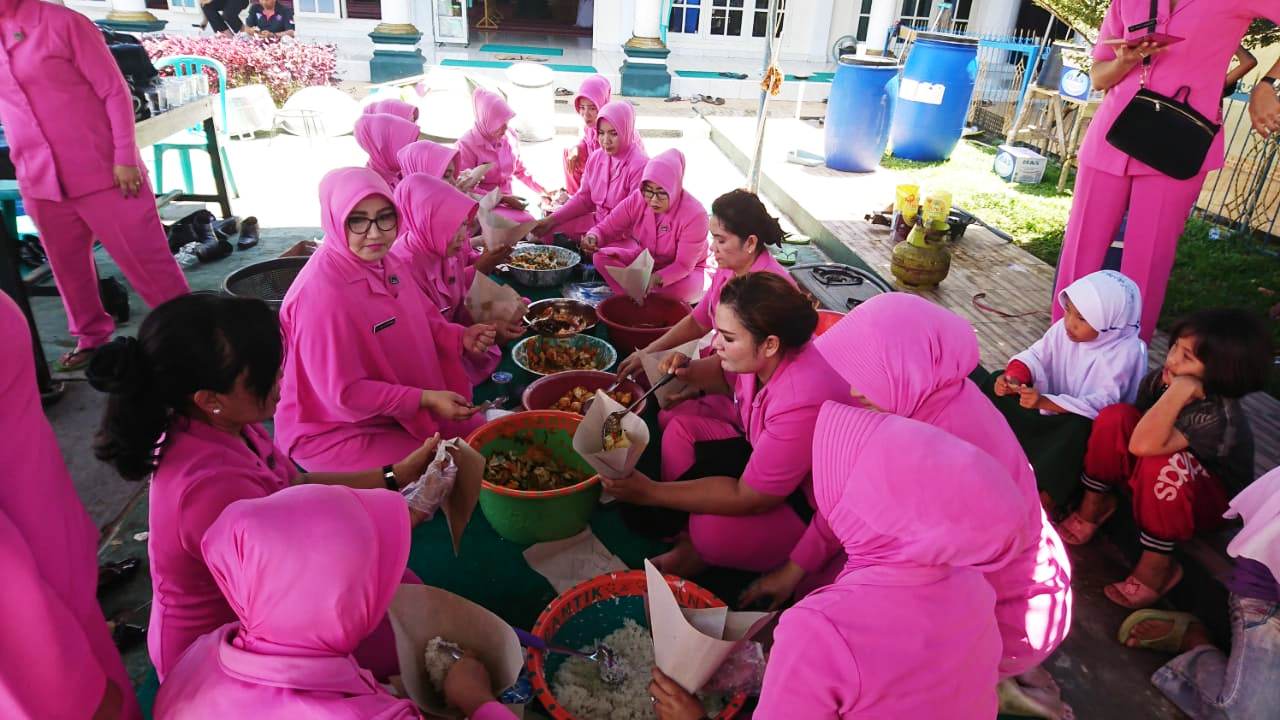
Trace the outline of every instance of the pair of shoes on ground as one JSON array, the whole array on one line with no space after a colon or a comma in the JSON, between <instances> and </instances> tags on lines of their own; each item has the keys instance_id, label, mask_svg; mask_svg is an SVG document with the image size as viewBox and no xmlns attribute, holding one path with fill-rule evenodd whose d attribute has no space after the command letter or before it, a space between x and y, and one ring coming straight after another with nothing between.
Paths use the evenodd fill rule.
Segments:
<instances>
[{"instance_id":1,"label":"pair of shoes on ground","mask_svg":"<svg viewBox=\"0 0 1280 720\"><path fill-rule=\"evenodd\" d=\"M234 217L219 221L212 213L206 210L200 210L180 220L169 228L169 243L171 252L177 253L181 248L191 243L198 244L194 254L202 262L212 262L227 257L236 249L245 250L256 246L260 240L258 222L255 217L246 218L243 222ZM234 246L229 240L238 233L239 238Z\"/></svg>"}]
</instances>

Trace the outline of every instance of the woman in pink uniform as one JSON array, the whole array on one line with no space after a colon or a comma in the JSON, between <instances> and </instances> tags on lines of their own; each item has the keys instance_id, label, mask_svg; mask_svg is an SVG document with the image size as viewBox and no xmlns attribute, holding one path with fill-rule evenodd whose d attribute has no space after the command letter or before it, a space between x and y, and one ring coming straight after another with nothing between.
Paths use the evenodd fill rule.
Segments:
<instances>
[{"instance_id":1,"label":"woman in pink uniform","mask_svg":"<svg viewBox=\"0 0 1280 720\"><path fill-rule=\"evenodd\" d=\"M459 154L457 149L438 144L430 140L419 140L404 147L398 154L398 159L401 170L405 177L415 173L423 173L443 180L451 185L455 183L459 175L458 158Z\"/></svg>"},{"instance_id":2,"label":"woman in pink uniform","mask_svg":"<svg viewBox=\"0 0 1280 720\"><path fill-rule=\"evenodd\" d=\"M595 225L604 221L610 213L640 187L642 175L648 159L642 146L638 143L635 128L635 110L628 102L614 101L601 108L597 122L597 139L601 147L588 158L579 190L566 204L538 223L533 232L540 237L557 230L576 239Z\"/></svg>"},{"instance_id":3,"label":"woman in pink uniform","mask_svg":"<svg viewBox=\"0 0 1280 720\"><path fill-rule=\"evenodd\" d=\"M363 108L363 114L389 114L417 123L419 116L419 108L416 106L402 100L394 98L390 98L371 102Z\"/></svg>"},{"instance_id":4,"label":"woman in pink uniform","mask_svg":"<svg viewBox=\"0 0 1280 720\"><path fill-rule=\"evenodd\" d=\"M1189 101L1203 116L1221 122L1222 77L1252 20L1261 17L1280 24L1280 4L1270 0L1161 0L1155 29L1136 28L1150 20L1151 0L1117 0L1111 4L1094 49L1091 73L1094 87L1108 90L1081 147L1074 199L1064 241L1054 293L1053 320L1061 319L1064 312L1055 300L1064 289L1078 279L1102 268L1104 257L1127 210L1128 218L1121 272L1138 283L1144 303L1140 337L1149 342L1156 329L1179 238L1208 172L1224 166L1224 134L1218 133L1200 174L1189 180L1174 180L1112 146L1105 138L1114 122L1145 81L1147 89L1170 97L1184 87L1190 90ZM1280 104L1274 86L1280 70L1279 61L1253 91L1250 108L1254 126L1264 137L1280 129ZM1107 43L1111 40L1139 38L1155 31L1187 39L1161 48L1149 43L1134 48Z\"/></svg>"},{"instance_id":5,"label":"woman in pink uniform","mask_svg":"<svg viewBox=\"0 0 1280 720\"><path fill-rule=\"evenodd\" d=\"M475 124L457 142L459 168L464 171L489 162L493 166L476 187L477 192L486 194L498 188L503 195L503 205L497 211L519 223L534 219L524 210L525 202L513 193L512 177L518 179L529 188L540 194L546 191L535 181L520 159L509 129L509 123L516 114L501 96L483 88L477 88L472 97Z\"/></svg>"},{"instance_id":6,"label":"woman in pink uniform","mask_svg":"<svg viewBox=\"0 0 1280 720\"><path fill-rule=\"evenodd\" d=\"M600 147L596 134L596 122L600 111L611 99L612 91L609 81L601 75L592 75L584 80L573 100L572 106L583 122L582 136L577 145L566 149L563 156L566 191L571 195L576 193L580 186L586 162L592 153Z\"/></svg>"},{"instance_id":7,"label":"woman in pink uniform","mask_svg":"<svg viewBox=\"0 0 1280 720\"><path fill-rule=\"evenodd\" d=\"M156 720L217 720L248 715L262 720L304 718L415 720L421 717L413 701L392 696L352 655L362 639L383 621L397 589L409 554L410 536L405 499L392 492L313 486L288 489L267 498L239 501L226 508L204 536L199 546L217 584L234 612L234 618L196 641L163 683L156 700ZM509 718L513 716L493 700L486 706L463 707L472 718Z\"/></svg>"},{"instance_id":8,"label":"woman in pink uniform","mask_svg":"<svg viewBox=\"0 0 1280 720\"><path fill-rule=\"evenodd\" d=\"M413 280L410 268L388 254L396 238L399 217L388 186L371 171L361 168L343 168L327 173L320 186L324 242L293 283L281 307L280 319L287 349L279 408L275 417L277 440L292 460L311 471L347 471L397 461L437 432L447 437L465 436L483 421L470 401L472 385L462 361L464 354L483 362L497 330L489 325L462 326L449 323Z\"/></svg>"},{"instance_id":9,"label":"woman in pink uniform","mask_svg":"<svg viewBox=\"0 0 1280 720\"><path fill-rule=\"evenodd\" d=\"M642 174L642 186L583 236L582 247L583 253L593 253L594 263L615 293L622 293L621 287L604 268L628 266L646 249L654 259L653 292L687 302L695 302L701 299L707 287L708 217L704 206L682 188L686 161L678 149L670 149L650 160Z\"/></svg>"},{"instance_id":10,"label":"woman in pink uniform","mask_svg":"<svg viewBox=\"0 0 1280 720\"><path fill-rule=\"evenodd\" d=\"M276 314L262 302L207 295L190 295L170 301L153 311L142 323L138 339L120 338L103 348L87 371L93 387L111 394L95 444L95 455L113 466L126 480L150 481L148 550L153 583L152 609L148 640L151 659L161 680L194 639L233 619L233 613L215 586L198 548L202 535L228 504L240 499L265 497L295 483L340 484L363 488L401 487L418 478L435 450L432 438L392 466L345 474L299 474L260 424L272 417L278 400L283 346ZM382 677L396 667L388 628L370 640L361 658Z\"/></svg>"},{"instance_id":11,"label":"woman in pink uniform","mask_svg":"<svg viewBox=\"0 0 1280 720\"><path fill-rule=\"evenodd\" d=\"M25 316L8 296L0 291L0 335L7 339L0 349L0 393L5 400L0 426L5 441L0 443L0 464L6 478L0 485L0 567L4 568L5 589L0 594L0 613L10 630L0 634L0 716L9 718L141 718L132 688L96 598L98 532L80 501L63 461L55 435L42 410L36 383L32 340Z\"/></svg>"},{"instance_id":12,"label":"woman in pink uniform","mask_svg":"<svg viewBox=\"0 0 1280 720\"><path fill-rule=\"evenodd\" d=\"M169 250L135 141L132 98L99 29L81 13L39 0L0 0L0 113L25 206L37 226L67 314L70 333L78 339L75 349L61 357L61 369L76 370L88 364L94 350L109 340L116 326L101 302L93 254L94 240L100 241L135 290L152 308L189 290L185 277Z\"/></svg>"},{"instance_id":13,"label":"woman in pink uniform","mask_svg":"<svg viewBox=\"0 0 1280 720\"><path fill-rule=\"evenodd\" d=\"M724 286L716 315L716 355L691 362L676 354L664 362L664 370L707 392L732 397L739 415L736 422L727 419L685 415L672 419L662 434L662 481L657 483L638 473L620 481L605 480L606 490L621 500L643 506L665 508L690 513L687 535L680 538L675 548L654 561L665 572L691 578L710 565L762 572L781 566L804 531L804 523L787 502L799 490L810 502L810 443L819 408L824 401L849 401L847 386L809 342L818 318L808 299L783 279L769 273L751 273Z\"/></svg>"},{"instance_id":14,"label":"woman in pink uniform","mask_svg":"<svg viewBox=\"0 0 1280 720\"><path fill-rule=\"evenodd\" d=\"M355 123L354 136L358 144L369 156L366 167L376 173L393 189L403 176L398 159L398 153L405 147L419 139L421 134L417 124L400 116L386 114L362 114Z\"/></svg>"},{"instance_id":15,"label":"woman in pink uniform","mask_svg":"<svg viewBox=\"0 0 1280 720\"><path fill-rule=\"evenodd\" d=\"M1041 506L1034 473L1007 421L968 376L979 364L979 350L974 331L966 320L918 296L893 292L866 301L813 343L863 402L885 412L925 422L977 447L998 461L1017 486L1020 522L1013 563L987 576L997 595L996 613L1003 645L1001 666L1002 698L1041 705L1051 718L1061 715L1062 703L1052 678L1039 667L1066 637L1071 619L1070 566L1065 547ZM845 562L840 545L818 515L784 567L757 582L744 596L744 603L768 595L777 605L788 599L804 577L809 588L830 584ZM988 489L980 494L987 498L996 490Z\"/></svg>"}]
</instances>

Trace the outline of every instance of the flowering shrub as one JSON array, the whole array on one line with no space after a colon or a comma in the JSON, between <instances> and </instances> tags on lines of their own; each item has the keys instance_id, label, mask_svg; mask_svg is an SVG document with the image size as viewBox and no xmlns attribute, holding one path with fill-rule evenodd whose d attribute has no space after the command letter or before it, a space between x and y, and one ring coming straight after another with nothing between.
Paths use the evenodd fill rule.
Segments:
<instances>
[{"instance_id":1,"label":"flowering shrub","mask_svg":"<svg viewBox=\"0 0 1280 720\"><path fill-rule=\"evenodd\" d=\"M221 61L227 70L227 86L231 88L254 84L264 84L277 104L281 104L295 91L303 87L335 84L336 46L290 41L265 40L244 35L235 37L161 35L143 37L143 45L153 62L163 57L181 55L209 57ZM216 92L216 81L211 76L211 89Z\"/></svg>"}]
</instances>

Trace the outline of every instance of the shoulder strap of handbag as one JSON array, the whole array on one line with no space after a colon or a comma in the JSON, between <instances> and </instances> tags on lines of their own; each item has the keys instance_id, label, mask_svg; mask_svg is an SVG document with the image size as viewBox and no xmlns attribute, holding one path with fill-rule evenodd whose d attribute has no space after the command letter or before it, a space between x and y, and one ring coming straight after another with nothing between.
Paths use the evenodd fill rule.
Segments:
<instances>
[{"instance_id":1,"label":"shoulder strap of handbag","mask_svg":"<svg viewBox=\"0 0 1280 720\"><path fill-rule=\"evenodd\" d=\"M1145 30L1150 34L1155 32L1158 26L1158 18L1159 0L1151 0L1150 5L1150 15L1148 21L1127 27L1127 32L1134 32ZM1151 56L1143 57L1143 69L1140 79L1140 87L1145 87L1149 72L1150 67L1153 61ZM1118 2L1122 0L1114 0Z\"/></svg>"}]
</instances>

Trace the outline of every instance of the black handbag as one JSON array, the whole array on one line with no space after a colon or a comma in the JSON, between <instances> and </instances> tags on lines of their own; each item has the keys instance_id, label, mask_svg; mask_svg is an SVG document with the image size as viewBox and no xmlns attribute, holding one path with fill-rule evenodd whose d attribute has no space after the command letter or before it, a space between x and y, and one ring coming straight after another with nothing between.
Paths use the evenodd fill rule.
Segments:
<instances>
[{"instance_id":1,"label":"black handbag","mask_svg":"<svg viewBox=\"0 0 1280 720\"><path fill-rule=\"evenodd\" d=\"M1116 118L1106 136L1108 143L1135 159L1172 178L1183 180L1195 178L1200 172L1221 126L1211 121L1189 104L1190 87L1182 86L1171 98L1146 88L1147 73L1152 59L1144 58L1140 90ZM1154 29L1157 16L1157 0L1151 0L1151 20L1132 29L1146 27Z\"/></svg>"}]
</instances>

